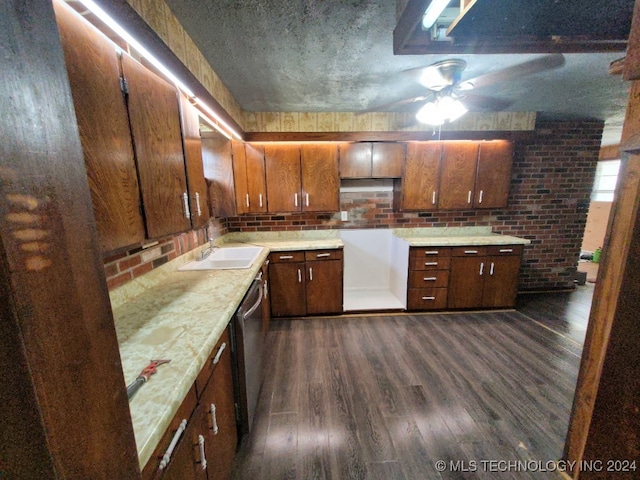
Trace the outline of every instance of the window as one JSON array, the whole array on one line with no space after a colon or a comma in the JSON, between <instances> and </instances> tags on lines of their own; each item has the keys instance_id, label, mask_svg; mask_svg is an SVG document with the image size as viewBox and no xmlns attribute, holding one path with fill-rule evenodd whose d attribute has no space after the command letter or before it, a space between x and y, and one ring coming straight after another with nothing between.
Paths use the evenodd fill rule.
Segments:
<instances>
[{"instance_id":1,"label":"window","mask_svg":"<svg viewBox=\"0 0 640 480\"><path fill-rule=\"evenodd\" d=\"M596 172L594 186L591 197L591 201L597 201L612 202L614 198L614 191L616 186L619 168L620 166L620 160L613 160L611 161L604 161L598 162Z\"/></svg>"}]
</instances>

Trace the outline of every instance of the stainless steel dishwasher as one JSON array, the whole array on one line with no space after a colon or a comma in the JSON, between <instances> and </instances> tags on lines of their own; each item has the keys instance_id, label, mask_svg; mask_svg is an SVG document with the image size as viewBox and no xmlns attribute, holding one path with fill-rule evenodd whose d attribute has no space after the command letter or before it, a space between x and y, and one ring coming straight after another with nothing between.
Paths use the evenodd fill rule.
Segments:
<instances>
[{"instance_id":1,"label":"stainless steel dishwasher","mask_svg":"<svg viewBox=\"0 0 640 480\"><path fill-rule=\"evenodd\" d=\"M252 426L263 376L263 370L262 363L263 359L264 341L262 310L263 290L261 272L254 280L237 311L231 324L232 328L232 351L234 359L233 366L236 401L236 414L239 427L239 437L249 432Z\"/></svg>"}]
</instances>

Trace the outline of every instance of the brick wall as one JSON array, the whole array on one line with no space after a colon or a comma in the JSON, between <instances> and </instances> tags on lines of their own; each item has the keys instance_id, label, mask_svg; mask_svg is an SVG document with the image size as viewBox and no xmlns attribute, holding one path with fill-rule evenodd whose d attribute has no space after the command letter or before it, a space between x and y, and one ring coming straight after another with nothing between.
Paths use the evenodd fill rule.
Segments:
<instances>
[{"instance_id":1,"label":"brick wall","mask_svg":"<svg viewBox=\"0 0 640 480\"><path fill-rule=\"evenodd\" d=\"M340 214L292 214L236 216L227 219L229 231L254 231L353 228L436 227L449 226L492 226L494 232L509 234L530 239L532 244L525 249L519 290L526 291L574 287L573 280L579 256L600 145L603 123L598 121L556 122L538 121L535 138L527 142L521 142L516 145L509 202L507 209L491 210L401 213L392 211L393 192L376 192L342 193L340 198L341 210L349 211L349 222L340 222Z\"/></svg>"}]
</instances>

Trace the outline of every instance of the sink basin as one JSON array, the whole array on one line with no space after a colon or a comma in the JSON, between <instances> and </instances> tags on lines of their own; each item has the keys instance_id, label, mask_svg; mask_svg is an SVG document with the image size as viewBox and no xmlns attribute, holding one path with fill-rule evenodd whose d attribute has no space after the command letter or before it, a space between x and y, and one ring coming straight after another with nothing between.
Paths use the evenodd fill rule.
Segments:
<instances>
[{"instance_id":1,"label":"sink basin","mask_svg":"<svg viewBox=\"0 0 640 480\"><path fill-rule=\"evenodd\" d=\"M255 260L262 251L262 247L256 246L248 246L246 247L225 247L216 249L205 259L200 261L196 260L186 264L178 269L180 270L210 270L233 269L245 269L250 268Z\"/></svg>"}]
</instances>

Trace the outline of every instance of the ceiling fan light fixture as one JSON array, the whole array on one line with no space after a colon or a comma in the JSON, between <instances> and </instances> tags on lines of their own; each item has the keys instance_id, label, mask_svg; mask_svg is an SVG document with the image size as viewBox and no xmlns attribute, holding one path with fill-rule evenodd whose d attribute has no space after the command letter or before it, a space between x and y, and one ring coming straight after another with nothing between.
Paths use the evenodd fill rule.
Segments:
<instances>
[{"instance_id":1,"label":"ceiling fan light fixture","mask_svg":"<svg viewBox=\"0 0 640 480\"><path fill-rule=\"evenodd\" d=\"M426 31L432 27L448 5L451 0L432 0L426 10L423 17L423 27Z\"/></svg>"},{"instance_id":2,"label":"ceiling fan light fixture","mask_svg":"<svg viewBox=\"0 0 640 480\"><path fill-rule=\"evenodd\" d=\"M419 122L435 126L442 125L445 120L441 114L442 113L435 102L427 102L416 114L416 118Z\"/></svg>"},{"instance_id":3,"label":"ceiling fan light fixture","mask_svg":"<svg viewBox=\"0 0 640 480\"><path fill-rule=\"evenodd\" d=\"M447 95L437 98L434 102L427 102L416 114L416 118L419 122L434 126L438 126L448 122L453 122L469 111L460 100Z\"/></svg>"}]
</instances>

